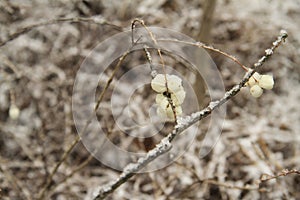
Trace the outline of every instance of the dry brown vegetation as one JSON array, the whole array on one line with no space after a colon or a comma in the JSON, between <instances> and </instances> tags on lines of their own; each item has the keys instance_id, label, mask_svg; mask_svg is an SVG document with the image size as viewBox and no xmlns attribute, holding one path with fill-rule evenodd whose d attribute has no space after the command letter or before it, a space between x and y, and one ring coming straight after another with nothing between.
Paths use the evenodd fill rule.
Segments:
<instances>
[{"instance_id":1,"label":"dry brown vegetation","mask_svg":"<svg viewBox=\"0 0 300 200\"><path fill-rule=\"evenodd\" d=\"M131 20L136 17L142 18L148 26L166 27L186 34L198 40L205 1L180 0L138 1L99 1L95 0L73 1L56 0L47 2L38 0L16 1L2 0L0 4L0 179L0 199L91 199L102 185L117 178L120 173L105 166L91 156L80 141L72 118L72 95L74 79L81 64L91 50L99 43L114 34L130 29ZM203 158L198 154L203 137L200 133L186 152L176 162L158 171L136 175L110 195L107 199L300 199L300 178L299 174L300 158L300 109L299 105L300 95L299 85L300 81L300 33L300 2L291 0L258 1L235 1L221 0L217 2L209 39L211 44L233 55L248 67L257 61L272 44L281 29L286 29L290 36L287 41L259 71L273 74L275 81L274 89L266 92L258 99L252 98L246 88L227 103L227 115L223 125L222 134L212 151ZM241 80L245 72L230 60L215 53L210 53L222 75L226 89L230 88ZM109 102L110 90L103 100L105 107L97 112L99 118L105 122L112 141L119 145L125 145L129 142L123 134L114 130L114 125L109 109L105 109ZM132 141L131 150L146 151L154 147L161 137L152 140ZM147 97L147 88L139 94L145 100L141 104L146 108L154 100L154 96ZM18 118L13 120L9 115L9 110L15 105L20 111ZM73 143L75 148L62 160L64 153ZM127 64L131 61L125 59L120 71L128 71ZM135 60L141 59L141 55L134 55ZM98 93L104 88L100 84ZM171 127L166 127L165 133Z\"/></svg>"}]
</instances>

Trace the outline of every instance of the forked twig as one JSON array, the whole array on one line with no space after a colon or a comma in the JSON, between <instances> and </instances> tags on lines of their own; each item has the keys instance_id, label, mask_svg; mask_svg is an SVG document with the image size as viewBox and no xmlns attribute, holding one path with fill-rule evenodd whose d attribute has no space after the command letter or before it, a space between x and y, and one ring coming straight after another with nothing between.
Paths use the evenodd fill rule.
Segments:
<instances>
[{"instance_id":1,"label":"forked twig","mask_svg":"<svg viewBox=\"0 0 300 200\"><path fill-rule=\"evenodd\" d=\"M262 66L265 61L272 55L274 51L288 36L286 31L281 31L280 35L277 39L273 44L271 48L266 50L264 56L256 63L254 65L253 69L249 69L245 74L242 80L228 91L224 95L221 99L210 103L207 107L200 111L192 114L189 116L183 117L178 119L178 123L175 127L175 129L164 138L161 141L156 147L147 153L145 157L140 158L136 163L132 163L128 165L116 180L114 180L100 188L100 189L94 200L99 200L104 198L115 190L121 185L152 161L161 155L169 151L172 147L172 143L173 139L189 127L195 123L201 120L209 115L214 110L219 107L230 99L237 94L249 79L254 73L258 67Z\"/></svg>"},{"instance_id":2,"label":"forked twig","mask_svg":"<svg viewBox=\"0 0 300 200\"><path fill-rule=\"evenodd\" d=\"M77 135L75 139L72 143L67 149L64 153L62 157L56 165L48 177L46 183L39 194L38 199L40 200L44 198L47 190L49 190L53 177L56 173L58 169L61 165L63 163L74 148L80 141L80 135L82 135L86 130L91 122L92 119L94 115L91 115L86 122L81 132ZM111 83L116 73L120 68L121 65L123 61L128 55L132 49L134 47L130 47L127 51L123 53L123 54L119 59L113 71L100 94L97 100L94 110L96 112L98 109L103 99L105 94ZM92 158L90 155L83 163L81 166L75 169L62 181L59 183L62 183L72 176L78 171L88 164L89 162Z\"/></svg>"},{"instance_id":3,"label":"forked twig","mask_svg":"<svg viewBox=\"0 0 300 200\"><path fill-rule=\"evenodd\" d=\"M46 183L39 194L38 199L43 199L46 193L46 191L52 189L50 188L49 188L53 178L61 164L64 162L67 157L71 152L75 146L79 143L80 139L80 135L82 135L86 130L90 123L93 116L93 115L88 118L88 119L84 127L69 147L64 153L62 157L58 163L57 163L47 179ZM97 111L103 99L105 94L117 72L120 68L122 63L127 56L128 56L130 52L139 40L138 38L137 41L134 41L132 46L126 51L125 51L119 59L112 73L107 81L96 102L96 104L94 110ZM79 166L76 168L59 183L60 184L64 182L71 177L78 171L82 169L84 167L92 160L93 156L91 155ZM153 36L151 36L155 41L155 39L148 27L146 28L149 32L149 34Z\"/></svg>"}]
</instances>

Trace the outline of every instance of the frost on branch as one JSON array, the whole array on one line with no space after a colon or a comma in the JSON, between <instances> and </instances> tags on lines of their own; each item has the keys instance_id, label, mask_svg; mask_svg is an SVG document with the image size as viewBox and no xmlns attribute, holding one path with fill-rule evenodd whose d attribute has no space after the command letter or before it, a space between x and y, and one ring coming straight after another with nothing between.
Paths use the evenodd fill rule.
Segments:
<instances>
[{"instance_id":1,"label":"frost on branch","mask_svg":"<svg viewBox=\"0 0 300 200\"><path fill-rule=\"evenodd\" d=\"M270 51L264 53L266 53L258 62L254 64L254 69L248 69L242 80L225 93L220 99L212 102L205 108L190 115L183 117L177 117L177 123L172 131L164 138L161 141L153 150L149 151L145 157L139 159L136 163L130 164L126 167L124 171L116 180L112 181L109 185L102 187L98 194L93 200L103 199L117 188L124 183L138 171L144 167L153 160L157 158L161 155L167 152L172 146L172 142L176 137L190 126L206 117L219 107L225 103L238 93L245 85L251 87L257 87L261 90L266 89L272 89L274 84L273 77L268 75L260 75L259 73L255 73L255 69L256 70L263 65L266 60L272 55L274 51L287 37L286 32L283 32L277 39L273 44L274 45L270 48L272 52L270 56ZM170 75L164 75L160 74L153 78L151 85L152 89L160 94L165 95L172 100L171 94L175 91L171 89L173 86L172 83L169 89ZM248 190L252 189L247 186L236 188L239 189L244 189ZM160 101L158 104L162 104L161 96L156 98ZM178 87L178 80L176 89L181 87L181 81ZM256 187L252 187L256 190L261 189L255 186ZM264 180L269 180L274 177L263 179ZM289 174L284 172L282 175ZM276 176L273 177L282 176L280 175ZM224 186L223 182L221 186ZM176 87L176 80L175 85Z\"/></svg>"}]
</instances>

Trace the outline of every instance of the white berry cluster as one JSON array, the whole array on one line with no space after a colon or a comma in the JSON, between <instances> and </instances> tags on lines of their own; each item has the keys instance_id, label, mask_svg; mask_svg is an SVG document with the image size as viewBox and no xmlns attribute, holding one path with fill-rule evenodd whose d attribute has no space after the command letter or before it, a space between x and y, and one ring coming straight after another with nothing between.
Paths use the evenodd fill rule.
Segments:
<instances>
[{"instance_id":1,"label":"white berry cluster","mask_svg":"<svg viewBox=\"0 0 300 200\"><path fill-rule=\"evenodd\" d=\"M250 87L250 92L253 97L257 98L261 96L263 92L263 89L270 90L273 88L274 83L273 76L269 75L262 75L256 72L250 78L246 84L246 85Z\"/></svg>"},{"instance_id":2,"label":"white berry cluster","mask_svg":"<svg viewBox=\"0 0 300 200\"><path fill-rule=\"evenodd\" d=\"M166 74L167 75L161 74L159 74L155 76L155 78L151 81L151 85L152 89L158 93L156 96L156 102L158 106L157 110L157 114L163 118L166 118L173 121L175 120L175 118L173 110L169 100L170 99L175 108L176 117L182 114L182 110L181 105L183 103L186 94L182 85L182 80L178 77L179 76ZM167 88L166 85L166 80L167 82Z\"/></svg>"}]
</instances>

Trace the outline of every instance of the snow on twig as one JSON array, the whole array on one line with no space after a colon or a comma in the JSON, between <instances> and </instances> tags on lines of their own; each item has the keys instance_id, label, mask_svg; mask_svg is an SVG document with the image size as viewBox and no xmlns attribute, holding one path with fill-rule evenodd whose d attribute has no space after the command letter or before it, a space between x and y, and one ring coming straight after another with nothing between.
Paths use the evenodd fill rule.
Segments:
<instances>
[{"instance_id":1,"label":"snow on twig","mask_svg":"<svg viewBox=\"0 0 300 200\"><path fill-rule=\"evenodd\" d=\"M269 57L272 56L275 50L288 36L287 32L284 30L282 30L276 40L272 43L272 47L265 51L265 55L254 64L252 69L249 69L245 74L241 81L226 92L222 98L216 101L211 102L207 107L200 111L194 113L188 116L177 118L177 124L171 133L170 133L164 138L161 141L156 147L147 153L145 157L140 158L136 163L132 163L128 165L117 179L112 181L106 185L102 186L94 199L95 200L105 199L104 198L115 190L121 185L126 182L130 178L152 161L159 157L160 155L164 154L169 151L172 147L171 142L181 133L189 127L195 123L210 115L212 111L219 107L230 99L237 94L249 79L256 71L260 67L264 64Z\"/></svg>"}]
</instances>

